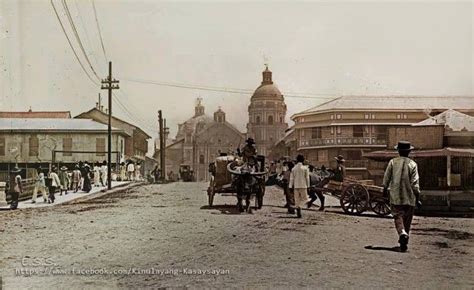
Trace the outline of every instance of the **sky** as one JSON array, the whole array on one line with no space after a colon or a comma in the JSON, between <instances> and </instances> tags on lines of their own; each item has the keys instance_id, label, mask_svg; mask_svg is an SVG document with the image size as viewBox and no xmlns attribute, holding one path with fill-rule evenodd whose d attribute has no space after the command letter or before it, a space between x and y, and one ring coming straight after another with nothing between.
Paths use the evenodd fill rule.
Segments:
<instances>
[{"instance_id":1,"label":"sky","mask_svg":"<svg viewBox=\"0 0 474 290\"><path fill-rule=\"evenodd\" d=\"M201 97L209 116L220 107L227 113L227 120L244 132L248 118L247 109L252 93L236 94L144 84L132 80L172 83L203 87L235 88L252 91L260 85L264 64L268 62L275 83L284 94L288 109L287 120L294 114L341 95L473 95L473 2L363 2L359 1L303 2L244 1L184 2L94 0L106 55L103 51L91 0L67 0L69 10L85 52L100 78L105 78L108 71L107 60L113 61L113 76L121 82L115 97L121 102L113 104L114 115L137 124L150 134L156 136L157 112L160 108L174 137L178 125L193 115L196 98ZM89 79L75 58L49 0L1 0L0 5L0 89L2 93L0 110L69 110L74 116L95 106L100 88ZM87 72L95 79L74 35L61 1L53 0L66 32ZM310 98L298 98L293 95L303 95ZM101 91L105 100L107 91Z\"/></svg>"}]
</instances>

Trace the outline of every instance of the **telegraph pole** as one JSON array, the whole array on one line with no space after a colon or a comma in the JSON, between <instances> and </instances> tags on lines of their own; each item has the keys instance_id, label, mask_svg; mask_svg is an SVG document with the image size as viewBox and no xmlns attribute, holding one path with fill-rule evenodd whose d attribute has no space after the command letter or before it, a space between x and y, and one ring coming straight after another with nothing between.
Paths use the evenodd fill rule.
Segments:
<instances>
[{"instance_id":1,"label":"telegraph pole","mask_svg":"<svg viewBox=\"0 0 474 290\"><path fill-rule=\"evenodd\" d=\"M108 90L108 161L107 168L108 172L107 181L109 191L111 188L111 164L112 142L112 132L111 128L112 108L112 91L115 89L119 89L118 85L119 81L112 78L112 63L110 60L109 65L109 73L108 78L101 81L102 84L101 89Z\"/></svg>"},{"instance_id":2,"label":"telegraph pole","mask_svg":"<svg viewBox=\"0 0 474 290\"><path fill-rule=\"evenodd\" d=\"M166 141L168 133L168 129L166 125L166 119L163 119L163 151L164 169L164 176L167 176L165 175L166 173Z\"/></svg>"},{"instance_id":3,"label":"telegraph pole","mask_svg":"<svg viewBox=\"0 0 474 290\"><path fill-rule=\"evenodd\" d=\"M161 174L161 178L164 183L165 181L165 152L164 154L165 147L164 128L164 124L162 116L162 112L160 109L158 112L159 129L160 147L160 160Z\"/></svg>"}]
</instances>

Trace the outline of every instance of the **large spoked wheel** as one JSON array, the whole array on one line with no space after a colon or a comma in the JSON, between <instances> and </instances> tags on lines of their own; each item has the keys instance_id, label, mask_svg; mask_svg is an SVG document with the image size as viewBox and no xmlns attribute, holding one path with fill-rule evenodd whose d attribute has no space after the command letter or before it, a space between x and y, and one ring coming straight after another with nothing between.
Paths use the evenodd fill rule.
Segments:
<instances>
[{"instance_id":1,"label":"large spoked wheel","mask_svg":"<svg viewBox=\"0 0 474 290\"><path fill-rule=\"evenodd\" d=\"M341 195L340 204L345 213L352 214L356 214L358 215L364 212L369 206L369 194L366 188L359 184L350 184L346 187L345 187Z\"/></svg>"},{"instance_id":2,"label":"large spoked wheel","mask_svg":"<svg viewBox=\"0 0 474 290\"><path fill-rule=\"evenodd\" d=\"M380 216L384 217L389 215L391 212L391 210L388 199L383 197L378 197L371 199L370 204L370 205L373 212Z\"/></svg>"}]
</instances>

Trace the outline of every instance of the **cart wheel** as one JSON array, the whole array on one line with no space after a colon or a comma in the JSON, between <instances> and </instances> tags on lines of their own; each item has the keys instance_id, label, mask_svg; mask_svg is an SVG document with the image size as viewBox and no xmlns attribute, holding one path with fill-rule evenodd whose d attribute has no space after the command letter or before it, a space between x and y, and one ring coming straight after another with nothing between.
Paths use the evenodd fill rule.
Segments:
<instances>
[{"instance_id":1,"label":"cart wheel","mask_svg":"<svg viewBox=\"0 0 474 290\"><path fill-rule=\"evenodd\" d=\"M381 197L377 197L373 199L370 202L371 209L378 215L383 217L388 216L391 212L391 211L388 200L385 198Z\"/></svg>"},{"instance_id":2,"label":"cart wheel","mask_svg":"<svg viewBox=\"0 0 474 290\"><path fill-rule=\"evenodd\" d=\"M369 194L366 188L362 185L353 183L344 188L340 198L340 204L345 213L352 214L356 214L358 215L364 212L369 206Z\"/></svg>"}]
</instances>

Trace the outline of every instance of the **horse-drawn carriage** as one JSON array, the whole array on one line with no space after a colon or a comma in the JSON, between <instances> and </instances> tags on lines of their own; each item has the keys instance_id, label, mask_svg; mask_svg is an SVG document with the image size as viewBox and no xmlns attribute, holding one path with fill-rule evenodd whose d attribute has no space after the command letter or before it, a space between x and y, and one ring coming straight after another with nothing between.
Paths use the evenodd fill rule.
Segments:
<instances>
[{"instance_id":1,"label":"horse-drawn carriage","mask_svg":"<svg viewBox=\"0 0 474 290\"><path fill-rule=\"evenodd\" d=\"M255 208L260 209L263 204L263 198L265 191L265 177L266 173L264 169L264 164L265 160L264 156L257 156L257 160L256 164L245 163L235 156L221 156L216 158L214 169L212 173L208 189L207 188L209 206L212 207L215 195L219 193L224 196L237 196L237 206L240 212L246 211L251 213L250 202L251 197L255 197ZM242 202L245 198L246 204L244 209Z\"/></svg>"}]
</instances>

